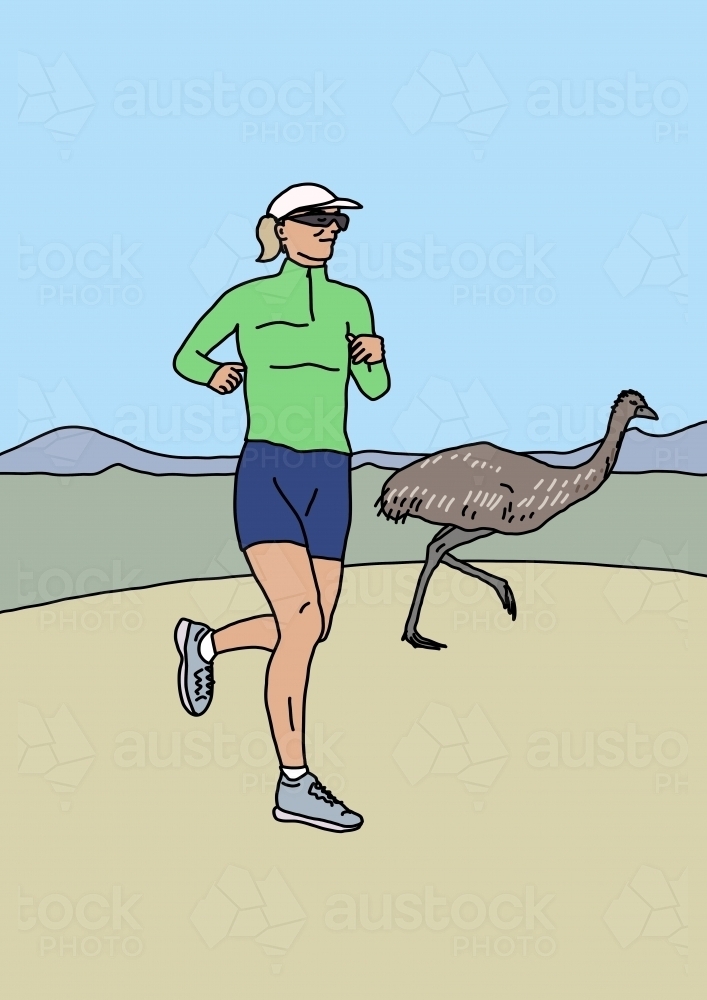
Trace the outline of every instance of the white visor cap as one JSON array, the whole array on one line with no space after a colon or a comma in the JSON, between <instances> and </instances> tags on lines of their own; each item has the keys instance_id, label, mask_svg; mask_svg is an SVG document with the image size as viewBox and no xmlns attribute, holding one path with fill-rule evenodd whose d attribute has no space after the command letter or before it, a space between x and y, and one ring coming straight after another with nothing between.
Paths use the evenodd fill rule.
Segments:
<instances>
[{"instance_id":1,"label":"white visor cap","mask_svg":"<svg viewBox=\"0 0 707 1000\"><path fill-rule=\"evenodd\" d=\"M325 187L313 184L296 184L284 190L268 206L267 214L277 219L281 219L299 209L329 207L359 209L363 207L360 203L352 200L339 198L331 191Z\"/></svg>"}]
</instances>

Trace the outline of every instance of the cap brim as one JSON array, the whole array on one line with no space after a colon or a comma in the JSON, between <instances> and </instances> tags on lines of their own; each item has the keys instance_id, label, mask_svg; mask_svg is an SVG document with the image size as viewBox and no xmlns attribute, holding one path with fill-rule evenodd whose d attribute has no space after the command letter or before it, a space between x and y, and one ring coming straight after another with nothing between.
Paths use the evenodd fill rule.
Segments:
<instances>
[{"instance_id":1,"label":"cap brim","mask_svg":"<svg viewBox=\"0 0 707 1000\"><path fill-rule=\"evenodd\" d=\"M316 205L308 206L313 208L326 207L333 207L344 208L359 209L363 208L362 204L352 200L342 199L334 199L329 201L317 203Z\"/></svg>"}]
</instances>

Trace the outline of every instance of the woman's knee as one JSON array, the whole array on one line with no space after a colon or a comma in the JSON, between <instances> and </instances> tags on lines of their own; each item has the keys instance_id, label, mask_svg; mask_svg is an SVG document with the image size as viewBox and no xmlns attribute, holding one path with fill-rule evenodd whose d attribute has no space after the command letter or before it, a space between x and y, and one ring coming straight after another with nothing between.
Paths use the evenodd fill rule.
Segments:
<instances>
[{"instance_id":1,"label":"woman's knee","mask_svg":"<svg viewBox=\"0 0 707 1000\"><path fill-rule=\"evenodd\" d=\"M324 627L324 619L322 610L315 597L304 601L283 621L278 620L278 625L282 636L295 634L301 637L305 637L315 643L321 638Z\"/></svg>"}]
</instances>

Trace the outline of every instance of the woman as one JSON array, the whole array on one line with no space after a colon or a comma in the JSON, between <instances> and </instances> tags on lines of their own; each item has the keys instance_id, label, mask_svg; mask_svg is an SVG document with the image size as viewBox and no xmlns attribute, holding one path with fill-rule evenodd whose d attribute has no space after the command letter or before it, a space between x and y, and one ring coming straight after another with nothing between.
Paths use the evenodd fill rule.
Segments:
<instances>
[{"instance_id":1,"label":"woman","mask_svg":"<svg viewBox=\"0 0 707 1000\"><path fill-rule=\"evenodd\" d=\"M281 767L273 813L276 820L300 822L340 833L359 829L364 819L333 796L307 768L304 746L306 692L310 665L317 644L327 638L341 585L344 550L350 522L350 444L346 431L347 388L350 375L367 398L378 399L390 389L382 338L375 334L370 302L359 289L328 279L326 268L339 232L347 228L349 219L340 209L361 209L360 203L339 198L321 185L293 185L275 197L257 226L261 262L273 260L283 251L287 258L278 274L245 282L227 291L197 323L174 358L178 374L221 393L233 392L243 381L249 423L236 474L235 511L237 537L254 575L266 595L272 614L257 616L213 631L206 625L182 619L174 632L180 656L179 691L183 706L193 715L203 715L213 699L213 658L225 651L255 647L272 651L265 680L266 708ZM207 355L234 333L242 363L217 364Z\"/></svg>"}]
</instances>

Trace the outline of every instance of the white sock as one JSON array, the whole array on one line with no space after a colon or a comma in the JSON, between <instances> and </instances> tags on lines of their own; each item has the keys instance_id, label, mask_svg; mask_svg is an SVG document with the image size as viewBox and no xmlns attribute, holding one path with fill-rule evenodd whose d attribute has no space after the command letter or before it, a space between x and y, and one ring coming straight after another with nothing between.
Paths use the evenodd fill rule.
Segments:
<instances>
[{"instance_id":1,"label":"white sock","mask_svg":"<svg viewBox=\"0 0 707 1000\"><path fill-rule=\"evenodd\" d=\"M304 776L307 772L307 766L302 766L300 767L281 767L282 772L289 780L298 780Z\"/></svg>"},{"instance_id":2,"label":"white sock","mask_svg":"<svg viewBox=\"0 0 707 1000\"><path fill-rule=\"evenodd\" d=\"M210 663L214 659L216 652L213 641L213 631L209 630L205 636L200 640L199 647L199 653L203 659Z\"/></svg>"}]
</instances>

